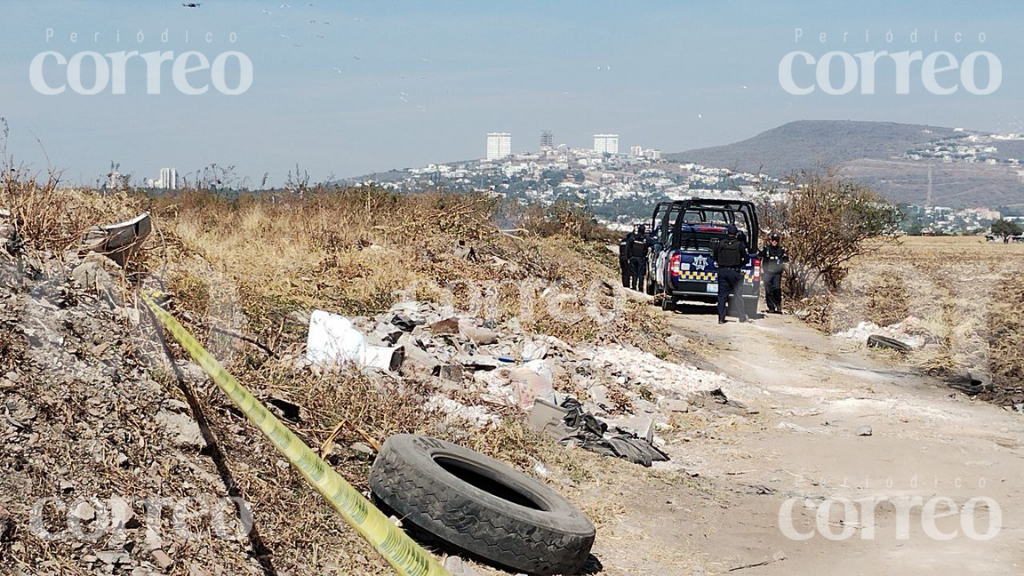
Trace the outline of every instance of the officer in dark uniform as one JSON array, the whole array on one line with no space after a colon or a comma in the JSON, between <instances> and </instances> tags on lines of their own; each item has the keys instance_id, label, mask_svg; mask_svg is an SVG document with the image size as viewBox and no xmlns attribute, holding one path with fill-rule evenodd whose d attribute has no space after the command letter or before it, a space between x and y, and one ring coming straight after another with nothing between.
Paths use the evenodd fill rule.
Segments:
<instances>
[{"instance_id":1,"label":"officer in dark uniform","mask_svg":"<svg viewBox=\"0 0 1024 576\"><path fill-rule=\"evenodd\" d=\"M745 281L741 270L748 260L748 249L744 242L738 237L739 232L735 224L729 224L726 230L726 238L714 244L712 253L717 269L718 291L718 310L719 324L726 324L726 302L732 295L732 301L730 306L736 310L741 322L746 322L747 318L742 296Z\"/></svg>"},{"instance_id":2,"label":"officer in dark uniform","mask_svg":"<svg viewBox=\"0 0 1024 576\"><path fill-rule=\"evenodd\" d=\"M618 244L619 250L619 261L622 285L625 289L630 287L631 266L629 259L629 247L635 233L635 229L619 240Z\"/></svg>"},{"instance_id":3,"label":"officer in dark uniform","mask_svg":"<svg viewBox=\"0 0 1024 576\"><path fill-rule=\"evenodd\" d=\"M769 313L782 314L782 274L786 264L789 260L786 250L780 244L780 235L773 232L769 238L769 243L761 249L758 255L761 259L766 301Z\"/></svg>"},{"instance_id":4,"label":"officer in dark uniform","mask_svg":"<svg viewBox=\"0 0 1024 576\"><path fill-rule=\"evenodd\" d=\"M630 280L630 288L634 290L641 291L645 289L644 280L646 273L649 241L645 226L640 224L630 240L629 245L630 267L631 271Z\"/></svg>"}]
</instances>

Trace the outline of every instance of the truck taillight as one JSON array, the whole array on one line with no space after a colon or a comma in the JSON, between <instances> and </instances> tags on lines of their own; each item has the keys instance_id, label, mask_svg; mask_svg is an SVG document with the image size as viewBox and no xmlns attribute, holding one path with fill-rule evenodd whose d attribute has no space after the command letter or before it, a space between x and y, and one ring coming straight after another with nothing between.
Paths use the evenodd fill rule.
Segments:
<instances>
[{"instance_id":1,"label":"truck taillight","mask_svg":"<svg viewBox=\"0 0 1024 576\"><path fill-rule=\"evenodd\" d=\"M670 273L674 276L678 276L680 271L681 256L677 253L672 255L670 259L670 267L669 265Z\"/></svg>"},{"instance_id":2,"label":"truck taillight","mask_svg":"<svg viewBox=\"0 0 1024 576\"><path fill-rule=\"evenodd\" d=\"M761 268L761 258L753 258L753 278L755 282L760 280Z\"/></svg>"}]
</instances>

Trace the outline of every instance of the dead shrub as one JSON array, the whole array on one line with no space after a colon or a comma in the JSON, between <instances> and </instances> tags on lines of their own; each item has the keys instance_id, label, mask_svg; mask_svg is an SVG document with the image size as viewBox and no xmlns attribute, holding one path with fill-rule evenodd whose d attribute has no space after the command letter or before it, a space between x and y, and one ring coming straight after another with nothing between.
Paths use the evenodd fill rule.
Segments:
<instances>
[{"instance_id":1,"label":"dead shrub","mask_svg":"<svg viewBox=\"0 0 1024 576\"><path fill-rule=\"evenodd\" d=\"M840 179L830 172L805 172L790 178L791 191L779 199L765 201L760 208L762 228L781 233L791 259L789 274L785 275L785 288L792 297L801 298L808 294L836 288L845 276L850 261L877 248L878 242L893 238L901 217L897 208L883 199L868 187L854 182Z\"/></svg>"}]
</instances>

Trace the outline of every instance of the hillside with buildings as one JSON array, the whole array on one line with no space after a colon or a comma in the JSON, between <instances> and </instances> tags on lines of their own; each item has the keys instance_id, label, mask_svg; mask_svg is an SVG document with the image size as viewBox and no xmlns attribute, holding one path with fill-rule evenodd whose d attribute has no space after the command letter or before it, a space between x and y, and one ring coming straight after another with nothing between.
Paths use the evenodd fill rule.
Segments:
<instances>
[{"instance_id":1,"label":"hillside with buildings","mask_svg":"<svg viewBox=\"0 0 1024 576\"><path fill-rule=\"evenodd\" d=\"M506 197L545 204L564 202L586 206L605 222L624 225L650 217L654 204L660 201L702 196L749 198L757 196L763 187L779 187L779 180L762 175L665 160L659 150L633 145L627 153L620 153L618 134L595 134L592 148L584 149L555 144L551 131L543 131L538 150L513 153L510 133L488 133L484 159L437 164L370 175L344 181L348 185L375 184L403 193L437 189L459 192L486 191Z\"/></svg>"},{"instance_id":2,"label":"hillside with buildings","mask_svg":"<svg viewBox=\"0 0 1024 576\"><path fill-rule=\"evenodd\" d=\"M878 122L830 121L800 121L787 124L734 144L665 155L668 159L736 170L759 171L776 176L784 176L796 171L835 168L840 175L868 184L885 197L895 202L957 208L1024 206L1024 168L1020 165L1024 154L1024 136L1017 134L993 134L954 128Z\"/></svg>"},{"instance_id":3,"label":"hillside with buildings","mask_svg":"<svg viewBox=\"0 0 1024 576\"><path fill-rule=\"evenodd\" d=\"M665 155L669 159L740 170L759 170L774 175L783 176L795 171L814 169L823 166L833 166L857 159L885 159L902 156L909 150L927 147L931 142L967 135L952 129L931 126L878 122L817 120L805 120L788 123L761 133L749 139L727 145L693 150Z\"/></svg>"}]
</instances>

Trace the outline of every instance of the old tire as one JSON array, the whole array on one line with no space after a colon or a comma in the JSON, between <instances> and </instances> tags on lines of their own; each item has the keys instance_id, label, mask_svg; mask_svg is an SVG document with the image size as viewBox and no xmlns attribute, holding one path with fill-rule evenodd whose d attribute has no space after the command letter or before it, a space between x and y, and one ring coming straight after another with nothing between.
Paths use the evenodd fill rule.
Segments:
<instances>
[{"instance_id":1,"label":"old tire","mask_svg":"<svg viewBox=\"0 0 1024 576\"><path fill-rule=\"evenodd\" d=\"M894 350L901 353L907 353L911 351L912 347L898 340L888 337L880 335L870 335L867 340L867 346L875 348L882 348Z\"/></svg>"},{"instance_id":2,"label":"old tire","mask_svg":"<svg viewBox=\"0 0 1024 576\"><path fill-rule=\"evenodd\" d=\"M417 435L395 435L386 440L370 471L370 486L374 496L416 531L424 532L441 541L502 567L537 575L577 574L587 561L595 536L595 528L579 509L547 486L486 456L445 441Z\"/></svg>"}]
</instances>

